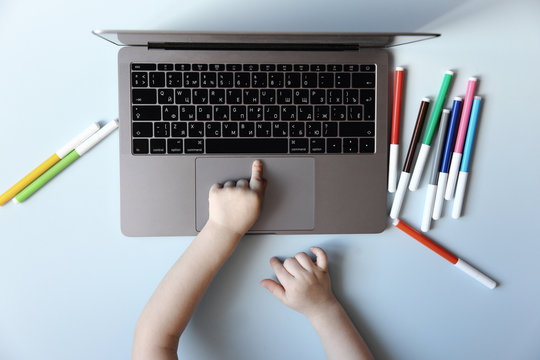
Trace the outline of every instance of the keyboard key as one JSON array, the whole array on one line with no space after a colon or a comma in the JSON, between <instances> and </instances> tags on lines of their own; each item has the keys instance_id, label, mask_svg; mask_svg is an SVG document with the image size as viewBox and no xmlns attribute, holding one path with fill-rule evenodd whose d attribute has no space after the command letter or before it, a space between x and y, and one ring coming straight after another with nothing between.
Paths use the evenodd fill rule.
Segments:
<instances>
[{"instance_id":1,"label":"keyboard key","mask_svg":"<svg viewBox=\"0 0 540 360\"><path fill-rule=\"evenodd\" d=\"M322 88L330 88L334 87L334 74L332 73L319 73L319 87Z\"/></svg>"},{"instance_id":2,"label":"keyboard key","mask_svg":"<svg viewBox=\"0 0 540 360\"><path fill-rule=\"evenodd\" d=\"M343 100L342 97L342 90L327 90L327 100L329 104L341 104Z\"/></svg>"},{"instance_id":3,"label":"keyboard key","mask_svg":"<svg viewBox=\"0 0 540 360\"><path fill-rule=\"evenodd\" d=\"M223 122L222 125L222 131L223 137L237 137L238 135L238 124L235 122Z\"/></svg>"},{"instance_id":4,"label":"keyboard key","mask_svg":"<svg viewBox=\"0 0 540 360\"><path fill-rule=\"evenodd\" d=\"M146 72L132 72L132 87L147 87L148 85L148 73Z\"/></svg>"},{"instance_id":5,"label":"keyboard key","mask_svg":"<svg viewBox=\"0 0 540 360\"><path fill-rule=\"evenodd\" d=\"M259 65L257 64L243 64L243 71L251 71L249 72L258 71L259 69Z\"/></svg>"},{"instance_id":6,"label":"keyboard key","mask_svg":"<svg viewBox=\"0 0 540 360\"><path fill-rule=\"evenodd\" d=\"M262 89L264 90L260 90L260 103L263 104L274 104L276 100L276 93L274 89Z\"/></svg>"},{"instance_id":7,"label":"keyboard key","mask_svg":"<svg viewBox=\"0 0 540 360\"><path fill-rule=\"evenodd\" d=\"M185 139L185 153L188 154L200 154L204 153L204 140L202 139Z\"/></svg>"},{"instance_id":8,"label":"keyboard key","mask_svg":"<svg viewBox=\"0 0 540 360\"><path fill-rule=\"evenodd\" d=\"M298 120L313 120L313 106L299 106L298 109Z\"/></svg>"},{"instance_id":9,"label":"keyboard key","mask_svg":"<svg viewBox=\"0 0 540 360\"><path fill-rule=\"evenodd\" d=\"M265 106L264 109L264 119L267 120L272 121L279 120L280 118L280 107L278 106Z\"/></svg>"},{"instance_id":10,"label":"keyboard key","mask_svg":"<svg viewBox=\"0 0 540 360\"><path fill-rule=\"evenodd\" d=\"M324 104L325 102L326 95L326 91L322 89L315 89L310 91L310 104Z\"/></svg>"},{"instance_id":11,"label":"keyboard key","mask_svg":"<svg viewBox=\"0 0 540 360\"><path fill-rule=\"evenodd\" d=\"M204 124L203 122L195 123L197 122L192 122L188 124L188 133L189 137L195 138L198 137L204 137Z\"/></svg>"},{"instance_id":12,"label":"keyboard key","mask_svg":"<svg viewBox=\"0 0 540 360\"><path fill-rule=\"evenodd\" d=\"M348 106L348 120L362 120L362 107L360 106Z\"/></svg>"},{"instance_id":13,"label":"keyboard key","mask_svg":"<svg viewBox=\"0 0 540 360\"><path fill-rule=\"evenodd\" d=\"M319 72L327 70L325 65L312 65L314 64L310 65L310 70L314 72Z\"/></svg>"},{"instance_id":14,"label":"keyboard key","mask_svg":"<svg viewBox=\"0 0 540 360\"><path fill-rule=\"evenodd\" d=\"M321 123L319 122L310 122L306 123L306 136L309 137L320 137L321 135Z\"/></svg>"},{"instance_id":15,"label":"keyboard key","mask_svg":"<svg viewBox=\"0 0 540 360\"><path fill-rule=\"evenodd\" d=\"M200 78L201 86L207 88L212 87L216 87L216 73L210 72L205 72L201 73Z\"/></svg>"},{"instance_id":16,"label":"keyboard key","mask_svg":"<svg viewBox=\"0 0 540 360\"><path fill-rule=\"evenodd\" d=\"M248 73L235 73L235 87L244 88L250 87L250 74Z\"/></svg>"},{"instance_id":17,"label":"keyboard key","mask_svg":"<svg viewBox=\"0 0 540 360\"><path fill-rule=\"evenodd\" d=\"M195 106L180 106L179 110L179 114L180 120L195 120Z\"/></svg>"},{"instance_id":18,"label":"keyboard key","mask_svg":"<svg viewBox=\"0 0 540 360\"><path fill-rule=\"evenodd\" d=\"M203 120L205 121L212 120L212 106L197 106L197 120Z\"/></svg>"},{"instance_id":19,"label":"keyboard key","mask_svg":"<svg viewBox=\"0 0 540 360\"><path fill-rule=\"evenodd\" d=\"M327 65L327 71L337 72L338 71L342 71L342 65L334 64L330 65Z\"/></svg>"},{"instance_id":20,"label":"keyboard key","mask_svg":"<svg viewBox=\"0 0 540 360\"><path fill-rule=\"evenodd\" d=\"M230 88L228 87L233 87L233 73L219 73L218 76L217 81L218 79L218 87L225 87Z\"/></svg>"},{"instance_id":21,"label":"keyboard key","mask_svg":"<svg viewBox=\"0 0 540 360\"><path fill-rule=\"evenodd\" d=\"M150 153L153 154L165 154L166 152L166 140L164 139L150 139Z\"/></svg>"},{"instance_id":22,"label":"keyboard key","mask_svg":"<svg viewBox=\"0 0 540 360\"><path fill-rule=\"evenodd\" d=\"M360 141L360 152L363 153L374 153L374 148L375 142L373 138L361 138Z\"/></svg>"},{"instance_id":23,"label":"keyboard key","mask_svg":"<svg viewBox=\"0 0 540 360\"><path fill-rule=\"evenodd\" d=\"M294 106L282 106L281 109L281 119L284 120L289 121L296 120L296 107Z\"/></svg>"},{"instance_id":24,"label":"keyboard key","mask_svg":"<svg viewBox=\"0 0 540 360\"><path fill-rule=\"evenodd\" d=\"M225 94L225 90L223 89L213 89L209 91L209 96L210 104L225 104L226 102Z\"/></svg>"},{"instance_id":25,"label":"keyboard key","mask_svg":"<svg viewBox=\"0 0 540 360\"><path fill-rule=\"evenodd\" d=\"M374 88L375 86L375 74L373 73L353 73L352 76L352 87L355 88Z\"/></svg>"},{"instance_id":26,"label":"keyboard key","mask_svg":"<svg viewBox=\"0 0 540 360\"><path fill-rule=\"evenodd\" d=\"M206 137L221 137L221 123L219 122L207 122L205 125L205 129Z\"/></svg>"},{"instance_id":27,"label":"keyboard key","mask_svg":"<svg viewBox=\"0 0 540 360\"><path fill-rule=\"evenodd\" d=\"M264 65L260 65L260 70L263 71L269 72L270 71L275 71L276 67L276 65L272 64L262 64Z\"/></svg>"},{"instance_id":28,"label":"keyboard key","mask_svg":"<svg viewBox=\"0 0 540 360\"><path fill-rule=\"evenodd\" d=\"M278 90L277 91L277 103L280 104L292 104L292 90L288 89L280 89Z\"/></svg>"},{"instance_id":29,"label":"keyboard key","mask_svg":"<svg viewBox=\"0 0 540 360\"><path fill-rule=\"evenodd\" d=\"M156 65L154 64L132 64L132 70L156 70Z\"/></svg>"},{"instance_id":30,"label":"keyboard key","mask_svg":"<svg viewBox=\"0 0 540 360\"><path fill-rule=\"evenodd\" d=\"M351 82L349 73L336 73L335 76L335 86L338 88L346 88L350 87Z\"/></svg>"},{"instance_id":31,"label":"keyboard key","mask_svg":"<svg viewBox=\"0 0 540 360\"><path fill-rule=\"evenodd\" d=\"M192 102L195 104L207 104L209 100L208 91L207 89L193 89L192 94Z\"/></svg>"},{"instance_id":32,"label":"keyboard key","mask_svg":"<svg viewBox=\"0 0 540 360\"><path fill-rule=\"evenodd\" d=\"M365 71L370 72L375 71L375 65L361 65L360 68L361 71Z\"/></svg>"},{"instance_id":33,"label":"keyboard key","mask_svg":"<svg viewBox=\"0 0 540 360\"><path fill-rule=\"evenodd\" d=\"M251 123L243 122L239 124L239 133L240 137L254 137L255 135L254 127L254 123Z\"/></svg>"},{"instance_id":34,"label":"keyboard key","mask_svg":"<svg viewBox=\"0 0 540 360\"><path fill-rule=\"evenodd\" d=\"M223 64L213 64L209 65L209 70L214 71L224 71L225 69L225 65Z\"/></svg>"},{"instance_id":35,"label":"keyboard key","mask_svg":"<svg viewBox=\"0 0 540 360\"><path fill-rule=\"evenodd\" d=\"M325 137L337 137L338 135L338 123L332 122L323 122L322 125L322 135Z\"/></svg>"},{"instance_id":36,"label":"keyboard key","mask_svg":"<svg viewBox=\"0 0 540 360\"><path fill-rule=\"evenodd\" d=\"M134 139L133 142L133 149L132 147L133 154L148 154L149 152L149 140L147 139Z\"/></svg>"},{"instance_id":37,"label":"keyboard key","mask_svg":"<svg viewBox=\"0 0 540 360\"><path fill-rule=\"evenodd\" d=\"M167 81L167 87L181 87L182 85L182 73L180 72L168 72L166 77Z\"/></svg>"},{"instance_id":38,"label":"keyboard key","mask_svg":"<svg viewBox=\"0 0 540 360\"><path fill-rule=\"evenodd\" d=\"M189 89L178 89L176 90L175 91L175 100L176 104L191 104L191 90Z\"/></svg>"},{"instance_id":39,"label":"keyboard key","mask_svg":"<svg viewBox=\"0 0 540 360\"><path fill-rule=\"evenodd\" d=\"M290 137L304 137L305 135L305 123L303 122L290 122L289 125L289 131Z\"/></svg>"},{"instance_id":40,"label":"keyboard key","mask_svg":"<svg viewBox=\"0 0 540 360\"><path fill-rule=\"evenodd\" d=\"M325 139L321 138L317 139L310 139L310 152L313 153L324 153L325 151Z\"/></svg>"},{"instance_id":41,"label":"keyboard key","mask_svg":"<svg viewBox=\"0 0 540 360\"><path fill-rule=\"evenodd\" d=\"M228 89L227 91L226 89L227 104L241 104L242 102L242 91L239 89Z\"/></svg>"},{"instance_id":42,"label":"keyboard key","mask_svg":"<svg viewBox=\"0 0 540 360\"><path fill-rule=\"evenodd\" d=\"M150 72L149 75L149 86L152 87L164 87L165 85L165 73L161 72Z\"/></svg>"},{"instance_id":43,"label":"keyboard key","mask_svg":"<svg viewBox=\"0 0 540 360\"><path fill-rule=\"evenodd\" d=\"M159 89L158 92L158 103L161 104L174 104L174 90L172 89Z\"/></svg>"},{"instance_id":44,"label":"keyboard key","mask_svg":"<svg viewBox=\"0 0 540 360\"><path fill-rule=\"evenodd\" d=\"M305 88L316 88L317 86L317 74L315 73L303 73L302 76L302 87Z\"/></svg>"},{"instance_id":45,"label":"keyboard key","mask_svg":"<svg viewBox=\"0 0 540 360\"><path fill-rule=\"evenodd\" d=\"M167 152L170 154L179 154L183 153L183 140L181 139L167 139Z\"/></svg>"},{"instance_id":46,"label":"keyboard key","mask_svg":"<svg viewBox=\"0 0 540 360\"><path fill-rule=\"evenodd\" d=\"M258 104L259 102L259 90L255 89L247 89L243 91L243 103L246 104Z\"/></svg>"},{"instance_id":47,"label":"keyboard key","mask_svg":"<svg viewBox=\"0 0 540 360\"><path fill-rule=\"evenodd\" d=\"M315 106L315 112L314 116L315 120L330 120L329 111L329 106Z\"/></svg>"},{"instance_id":48,"label":"keyboard key","mask_svg":"<svg viewBox=\"0 0 540 360\"><path fill-rule=\"evenodd\" d=\"M343 99L345 104L358 104L359 102L359 91L356 89L346 89L348 90L344 90L343 97Z\"/></svg>"},{"instance_id":49,"label":"keyboard key","mask_svg":"<svg viewBox=\"0 0 540 360\"><path fill-rule=\"evenodd\" d=\"M301 74L299 73L286 73L285 76L285 87L290 88L299 88L301 83Z\"/></svg>"},{"instance_id":50,"label":"keyboard key","mask_svg":"<svg viewBox=\"0 0 540 360\"><path fill-rule=\"evenodd\" d=\"M170 124L167 122L155 122L154 125L154 136L157 137L169 137L170 133Z\"/></svg>"},{"instance_id":51,"label":"keyboard key","mask_svg":"<svg viewBox=\"0 0 540 360\"><path fill-rule=\"evenodd\" d=\"M246 120L246 106L231 106L231 120Z\"/></svg>"},{"instance_id":52,"label":"keyboard key","mask_svg":"<svg viewBox=\"0 0 540 360\"><path fill-rule=\"evenodd\" d=\"M361 122L349 121L339 122L339 136L344 137L351 137L370 136L374 136L374 122L367 122L363 121Z\"/></svg>"},{"instance_id":53,"label":"keyboard key","mask_svg":"<svg viewBox=\"0 0 540 360\"><path fill-rule=\"evenodd\" d=\"M271 127L271 123L269 122L258 122L256 125L256 136L259 137L271 137L272 128Z\"/></svg>"},{"instance_id":54,"label":"keyboard key","mask_svg":"<svg viewBox=\"0 0 540 360\"><path fill-rule=\"evenodd\" d=\"M229 71L240 71L242 70L242 66L239 64L227 64L226 66L226 70Z\"/></svg>"},{"instance_id":55,"label":"keyboard key","mask_svg":"<svg viewBox=\"0 0 540 360\"><path fill-rule=\"evenodd\" d=\"M309 90L305 89L296 89L298 90L294 90L294 103L297 104L309 104Z\"/></svg>"},{"instance_id":56,"label":"keyboard key","mask_svg":"<svg viewBox=\"0 0 540 360\"><path fill-rule=\"evenodd\" d=\"M267 86L267 74L265 73L253 73L252 76L252 87L259 88L263 88Z\"/></svg>"},{"instance_id":57,"label":"keyboard key","mask_svg":"<svg viewBox=\"0 0 540 360\"><path fill-rule=\"evenodd\" d=\"M294 65L294 71L309 71L309 65L303 64L296 64L298 65Z\"/></svg>"},{"instance_id":58,"label":"keyboard key","mask_svg":"<svg viewBox=\"0 0 540 360\"><path fill-rule=\"evenodd\" d=\"M346 107L344 106L331 106L331 120L340 121L346 120Z\"/></svg>"},{"instance_id":59,"label":"keyboard key","mask_svg":"<svg viewBox=\"0 0 540 360\"><path fill-rule=\"evenodd\" d=\"M263 120L264 116L264 110L263 106L248 106L247 109L247 114L248 120Z\"/></svg>"},{"instance_id":60,"label":"keyboard key","mask_svg":"<svg viewBox=\"0 0 540 360\"><path fill-rule=\"evenodd\" d=\"M364 119L367 120L374 120L375 118L375 91L373 90L361 90L360 93L360 103L364 105Z\"/></svg>"},{"instance_id":61,"label":"keyboard key","mask_svg":"<svg viewBox=\"0 0 540 360\"><path fill-rule=\"evenodd\" d=\"M288 137L288 123L284 122L274 122L272 123L273 135L275 137Z\"/></svg>"},{"instance_id":62,"label":"keyboard key","mask_svg":"<svg viewBox=\"0 0 540 360\"><path fill-rule=\"evenodd\" d=\"M175 121L178 120L178 106L163 106L163 114L162 119L165 120Z\"/></svg>"},{"instance_id":63,"label":"keyboard key","mask_svg":"<svg viewBox=\"0 0 540 360\"><path fill-rule=\"evenodd\" d=\"M206 64L193 64L192 66L192 70L195 71L207 71L208 69L208 65Z\"/></svg>"},{"instance_id":64,"label":"keyboard key","mask_svg":"<svg viewBox=\"0 0 540 360\"><path fill-rule=\"evenodd\" d=\"M280 71L292 71L293 69L292 65L284 64L281 64L277 65L277 70Z\"/></svg>"},{"instance_id":65,"label":"keyboard key","mask_svg":"<svg viewBox=\"0 0 540 360\"><path fill-rule=\"evenodd\" d=\"M133 89L132 92L132 103L135 104L156 104L157 99L156 90L154 89Z\"/></svg>"},{"instance_id":66,"label":"keyboard key","mask_svg":"<svg viewBox=\"0 0 540 360\"><path fill-rule=\"evenodd\" d=\"M230 117L229 112L229 106L214 106L214 119L217 120L229 120Z\"/></svg>"},{"instance_id":67,"label":"keyboard key","mask_svg":"<svg viewBox=\"0 0 540 360\"><path fill-rule=\"evenodd\" d=\"M283 73L269 73L268 80L268 86L271 88L279 88L284 86L284 77Z\"/></svg>"},{"instance_id":68,"label":"keyboard key","mask_svg":"<svg viewBox=\"0 0 540 360\"><path fill-rule=\"evenodd\" d=\"M358 139L354 138L347 138L343 139L343 152L346 153L357 153L358 151Z\"/></svg>"},{"instance_id":69,"label":"keyboard key","mask_svg":"<svg viewBox=\"0 0 540 360\"><path fill-rule=\"evenodd\" d=\"M290 153L308 153L308 150L309 142L307 138L303 138L299 139L290 139L290 144L289 149L290 147Z\"/></svg>"},{"instance_id":70,"label":"keyboard key","mask_svg":"<svg viewBox=\"0 0 540 360\"><path fill-rule=\"evenodd\" d=\"M163 71L170 71L174 70L174 64L158 64L158 70Z\"/></svg>"},{"instance_id":71,"label":"keyboard key","mask_svg":"<svg viewBox=\"0 0 540 360\"><path fill-rule=\"evenodd\" d=\"M178 71L190 71L191 69L191 65L189 64L175 64L175 70Z\"/></svg>"},{"instance_id":72,"label":"keyboard key","mask_svg":"<svg viewBox=\"0 0 540 360\"><path fill-rule=\"evenodd\" d=\"M187 135L187 124L183 122L173 122L171 125L171 136L174 137L186 137Z\"/></svg>"},{"instance_id":73,"label":"keyboard key","mask_svg":"<svg viewBox=\"0 0 540 360\"><path fill-rule=\"evenodd\" d=\"M327 153L341 153L342 151L342 140L339 138L328 138L327 141Z\"/></svg>"},{"instance_id":74,"label":"keyboard key","mask_svg":"<svg viewBox=\"0 0 540 360\"><path fill-rule=\"evenodd\" d=\"M184 86L187 87L199 87L199 73L193 72L185 72L184 75Z\"/></svg>"},{"instance_id":75,"label":"keyboard key","mask_svg":"<svg viewBox=\"0 0 540 360\"><path fill-rule=\"evenodd\" d=\"M356 72L359 71L359 66L357 65L344 65L344 66L343 70L346 71Z\"/></svg>"},{"instance_id":76,"label":"keyboard key","mask_svg":"<svg viewBox=\"0 0 540 360\"><path fill-rule=\"evenodd\" d=\"M137 121L140 120L161 120L161 107L159 106L133 106L132 109L132 119Z\"/></svg>"},{"instance_id":77,"label":"keyboard key","mask_svg":"<svg viewBox=\"0 0 540 360\"><path fill-rule=\"evenodd\" d=\"M287 139L269 139L264 138L260 139L206 139L206 153L210 154L213 153L229 153L234 154L238 153L249 154L265 154L286 153L288 152Z\"/></svg>"},{"instance_id":78,"label":"keyboard key","mask_svg":"<svg viewBox=\"0 0 540 360\"><path fill-rule=\"evenodd\" d=\"M134 122L132 125L132 131L133 137L152 137L153 135L153 123L149 122Z\"/></svg>"}]
</instances>

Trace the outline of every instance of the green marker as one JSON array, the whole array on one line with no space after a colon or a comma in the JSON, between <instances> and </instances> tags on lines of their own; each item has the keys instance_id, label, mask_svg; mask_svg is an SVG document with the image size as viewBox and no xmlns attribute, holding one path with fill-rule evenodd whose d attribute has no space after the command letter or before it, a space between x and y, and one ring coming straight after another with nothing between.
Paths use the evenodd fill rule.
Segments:
<instances>
[{"instance_id":1,"label":"green marker","mask_svg":"<svg viewBox=\"0 0 540 360\"><path fill-rule=\"evenodd\" d=\"M113 120L107 124L102 128L63 158L19 193L13 200L15 203L20 203L26 200L64 169L91 149L95 145L101 141L118 127L118 120Z\"/></svg>"},{"instance_id":2,"label":"green marker","mask_svg":"<svg viewBox=\"0 0 540 360\"><path fill-rule=\"evenodd\" d=\"M437 98L429 121L427 127L424 139L419 152L409 185L409 190L414 191L418 189L423 170L424 167L429 154L430 146L433 136L437 127L444 103L445 103L446 98L449 87L454 74L451 70L446 72Z\"/></svg>"}]
</instances>

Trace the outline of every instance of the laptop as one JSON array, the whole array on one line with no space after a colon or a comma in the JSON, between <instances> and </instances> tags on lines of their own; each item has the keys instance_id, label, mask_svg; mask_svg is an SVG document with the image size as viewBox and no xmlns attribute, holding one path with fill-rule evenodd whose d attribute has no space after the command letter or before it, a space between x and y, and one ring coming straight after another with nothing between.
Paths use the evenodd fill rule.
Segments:
<instances>
[{"instance_id":1,"label":"laptop","mask_svg":"<svg viewBox=\"0 0 540 360\"><path fill-rule=\"evenodd\" d=\"M126 236L164 236L195 235L202 229L208 217L208 192L212 184L250 177L251 163L257 158L264 163L264 176L268 181L262 214L249 233L303 234L376 233L386 228L386 199L388 128L389 60L388 47L439 36L435 34L291 33L218 33L115 31L93 31L97 35L121 47L118 57L119 92L121 229Z\"/></svg>"}]
</instances>

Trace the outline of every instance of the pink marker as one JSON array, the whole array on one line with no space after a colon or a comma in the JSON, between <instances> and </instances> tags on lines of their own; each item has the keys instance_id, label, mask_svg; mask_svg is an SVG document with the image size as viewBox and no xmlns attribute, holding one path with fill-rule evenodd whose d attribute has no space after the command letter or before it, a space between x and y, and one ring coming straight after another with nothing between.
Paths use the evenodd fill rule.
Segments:
<instances>
[{"instance_id":1,"label":"pink marker","mask_svg":"<svg viewBox=\"0 0 540 360\"><path fill-rule=\"evenodd\" d=\"M451 200L453 197L456 183L461 161L463 150L465 140L473 101L474 94L477 82L477 78L471 77L468 82L463 108L459 124L458 132L450 165L447 185L445 195L445 200Z\"/></svg>"}]
</instances>

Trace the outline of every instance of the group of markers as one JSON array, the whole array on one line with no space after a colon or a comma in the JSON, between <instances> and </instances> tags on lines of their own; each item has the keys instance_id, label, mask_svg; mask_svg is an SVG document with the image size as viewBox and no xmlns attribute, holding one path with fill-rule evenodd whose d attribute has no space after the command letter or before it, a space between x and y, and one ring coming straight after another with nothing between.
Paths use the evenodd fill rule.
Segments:
<instances>
[{"instance_id":1,"label":"group of markers","mask_svg":"<svg viewBox=\"0 0 540 360\"><path fill-rule=\"evenodd\" d=\"M451 217L458 219L461 215L469 168L469 162L472 150L480 107L482 100L480 96L474 96L477 81L474 77L469 79L465 99L458 97L453 98L452 110L443 109L449 87L454 75L453 71L447 71L429 119L422 144L411 177L411 171L418 143L422 133L430 102L427 97L422 100L403 168L398 182L399 127L404 69L397 66L395 73L393 111L389 164L388 191L395 194L390 214L395 226L420 242L492 290L497 286L496 282L440 246L398 218L407 190L414 191L418 189L421 177L430 151L433 138L438 125L439 128L422 220L421 230L426 233L430 228L432 219L436 220L441 217L444 200L451 200L455 196Z\"/></svg>"},{"instance_id":2,"label":"group of markers","mask_svg":"<svg viewBox=\"0 0 540 360\"><path fill-rule=\"evenodd\" d=\"M118 120L113 120L101 128L98 123L94 123L70 141L13 186L0 196L0 206L4 205L8 201L13 198L13 202L20 203L27 199L59 173L111 133L118 127Z\"/></svg>"}]
</instances>

